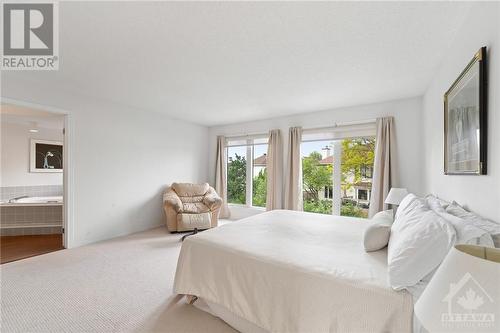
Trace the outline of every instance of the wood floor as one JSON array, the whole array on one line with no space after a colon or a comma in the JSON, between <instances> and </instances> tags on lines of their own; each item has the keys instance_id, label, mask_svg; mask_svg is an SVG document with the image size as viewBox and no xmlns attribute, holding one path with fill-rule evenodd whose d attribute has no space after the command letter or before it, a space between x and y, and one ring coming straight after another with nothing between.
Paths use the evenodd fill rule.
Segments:
<instances>
[{"instance_id":1,"label":"wood floor","mask_svg":"<svg viewBox=\"0 0 500 333\"><path fill-rule=\"evenodd\" d=\"M53 234L49 235L37 235L15 236L0 236L0 264L18 260L51 252L63 249L62 242L62 234Z\"/></svg>"}]
</instances>

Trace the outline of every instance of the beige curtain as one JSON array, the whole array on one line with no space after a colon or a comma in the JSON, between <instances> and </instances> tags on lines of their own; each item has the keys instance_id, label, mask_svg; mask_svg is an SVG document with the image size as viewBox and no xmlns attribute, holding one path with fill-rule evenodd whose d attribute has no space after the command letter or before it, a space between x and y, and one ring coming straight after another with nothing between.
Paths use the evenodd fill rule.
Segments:
<instances>
[{"instance_id":1,"label":"beige curtain","mask_svg":"<svg viewBox=\"0 0 500 333\"><path fill-rule=\"evenodd\" d=\"M267 163L266 167L267 171L267 185L266 206L266 210L282 209L282 178L283 170L282 166L283 162L283 153L281 133L279 129L269 131L267 158Z\"/></svg>"},{"instance_id":2,"label":"beige curtain","mask_svg":"<svg viewBox=\"0 0 500 333\"><path fill-rule=\"evenodd\" d=\"M384 202L392 186L395 186L395 136L394 121L393 117L385 117L383 118L377 118L376 125L377 129L374 162L374 167L372 183L372 188L369 212L369 217L371 217L378 212L389 208Z\"/></svg>"},{"instance_id":3,"label":"beige curtain","mask_svg":"<svg viewBox=\"0 0 500 333\"><path fill-rule=\"evenodd\" d=\"M223 201L220 211L219 218L230 218L230 212L227 201L227 194L226 171L226 152L225 141L226 141L224 136L217 136L217 147L216 164L215 187L216 191Z\"/></svg>"},{"instance_id":4,"label":"beige curtain","mask_svg":"<svg viewBox=\"0 0 500 333\"><path fill-rule=\"evenodd\" d=\"M285 172L285 192L284 209L297 210L301 211L303 209L302 204L302 169L300 152L300 148L302 136L302 127L293 127L289 129L288 150L287 164Z\"/></svg>"}]
</instances>

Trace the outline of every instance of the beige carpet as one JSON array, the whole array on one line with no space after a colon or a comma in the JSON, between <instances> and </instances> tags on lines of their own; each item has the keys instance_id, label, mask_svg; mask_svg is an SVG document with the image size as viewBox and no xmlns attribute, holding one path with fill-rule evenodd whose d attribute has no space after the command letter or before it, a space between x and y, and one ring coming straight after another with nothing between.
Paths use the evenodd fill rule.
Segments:
<instances>
[{"instance_id":1,"label":"beige carpet","mask_svg":"<svg viewBox=\"0 0 500 333\"><path fill-rule=\"evenodd\" d=\"M180 249L180 235L169 235L165 228L157 228L148 231L83 247L55 252L7 264L1 265L1 332L110 332L133 331L166 332L236 332L219 319L181 301L172 304L172 289L177 259Z\"/></svg>"}]
</instances>

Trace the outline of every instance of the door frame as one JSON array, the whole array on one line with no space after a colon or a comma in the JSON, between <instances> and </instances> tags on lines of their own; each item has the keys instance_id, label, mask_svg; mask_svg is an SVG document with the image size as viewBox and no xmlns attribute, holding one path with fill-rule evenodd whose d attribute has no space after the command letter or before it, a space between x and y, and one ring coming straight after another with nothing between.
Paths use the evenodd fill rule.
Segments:
<instances>
[{"instance_id":1,"label":"door frame","mask_svg":"<svg viewBox=\"0 0 500 333\"><path fill-rule=\"evenodd\" d=\"M69 111L58 108L10 98L1 97L1 103L9 104L18 106L31 108L53 113L60 114L64 116L63 167L63 226L64 230L63 237L63 247L68 249L74 247L75 242L74 231L74 166L73 162L74 140L72 135L74 126L73 120L73 116Z\"/></svg>"}]
</instances>

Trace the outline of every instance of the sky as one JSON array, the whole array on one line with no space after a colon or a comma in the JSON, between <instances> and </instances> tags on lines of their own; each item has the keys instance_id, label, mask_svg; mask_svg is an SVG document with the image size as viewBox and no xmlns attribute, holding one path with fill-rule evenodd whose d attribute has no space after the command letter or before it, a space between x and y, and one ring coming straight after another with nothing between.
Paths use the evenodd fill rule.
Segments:
<instances>
[{"instance_id":1,"label":"sky","mask_svg":"<svg viewBox=\"0 0 500 333\"><path fill-rule=\"evenodd\" d=\"M228 147L228 157L232 157L234 158L236 154L246 157L246 151L247 147L245 146L239 146L237 147ZM266 153L267 153L268 144L260 144L258 145L254 145L254 158L256 158Z\"/></svg>"},{"instance_id":2,"label":"sky","mask_svg":"<svg viewBox=\"0 0 500 333\"><path fill-rule=\"evenodd\" d=\"M321 153L321 149L325 147L326 146L330 146L331 150L332 148L331 154L333 154L333 148L331 144L331 140L327 140L323 141L305 142L301 143L301 157L304 157L309 156L310 153L314 151Z\"/></svg>"}]
</instances>

